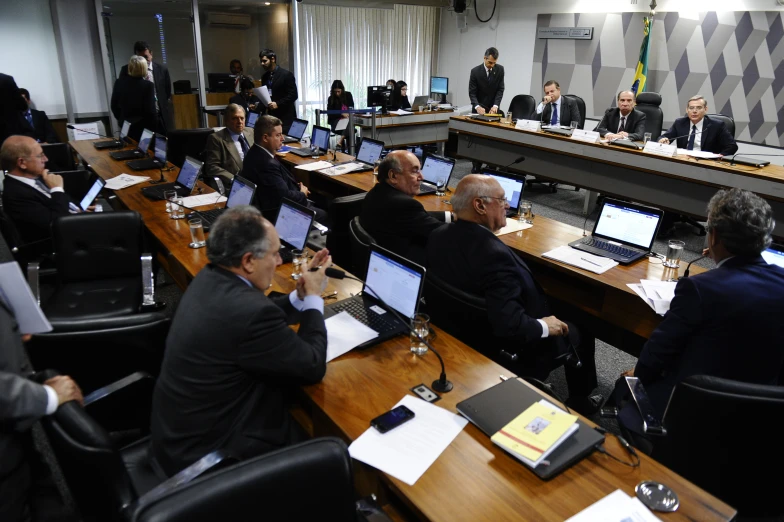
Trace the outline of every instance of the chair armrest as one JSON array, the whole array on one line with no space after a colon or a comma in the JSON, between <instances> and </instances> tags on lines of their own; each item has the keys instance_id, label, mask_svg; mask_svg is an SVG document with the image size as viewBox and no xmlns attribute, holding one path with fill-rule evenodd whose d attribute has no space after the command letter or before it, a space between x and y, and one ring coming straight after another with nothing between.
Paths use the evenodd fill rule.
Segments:
<instances>
[{"instance_id":1,"label":"chair armrest","mask_svg":"<svg viewBox=\"0 0 784 522\"><path fill-rule=\"evenodd\" d=\"M142 306L155 306L154 285L154 279L152 261L152 255L149 253L144 253L141 257L143 296Z\"/></svg>"},{"instance_id":2,"label":"chair armrest","mask_svg":"<svg viewBox=\"0 0 784 522\"><path fill-rule=\"evenodd\" d=\"M356 503L357 522L392 522L392 519L377 502L376 496L371 494L370 496L359 499Z\"/></svg>"},{"instance_id":3,"label":"chair armrest","mask_svg":"<svg viewBox=\"0 0 784 522\"><path fill-rule=\"evenodd\" d=\"M98 389L84 397L84 410L109 432L115 432L141 429L146 432L149 428L152 399L155 384L155 380L150 374L143 372L137 372L106 386Z\"/></svg>"},{"instance_id":4,"label":"chair armrest","mask_svg":"<svg viewBox=\"0 0 784 522\"><path fill-rule=\"evenodd\" d=\"M39 275L40 269L40 262L29 262L27 268L27 280L33 295L36 300L36 303L40 306L41 295L40 294L40 279Z\"/></svg>"}]
</instances>

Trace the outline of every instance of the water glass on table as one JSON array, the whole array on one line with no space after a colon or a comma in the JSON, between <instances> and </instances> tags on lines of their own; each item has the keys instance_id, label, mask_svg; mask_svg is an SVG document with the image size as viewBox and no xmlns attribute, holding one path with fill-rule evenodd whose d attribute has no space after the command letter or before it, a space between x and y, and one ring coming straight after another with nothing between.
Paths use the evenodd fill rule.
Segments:
<instances>
[{"instance_id":1,"label":"water glass on table","mask_svg":"<svg viewBox=\"0 0 784 522\"><path fill-rule=\"evenodd\" d=\"M430 335L429 326L430 317L425 314L416 314L412 320L411 326L413 330L410 334L410 351L417 355L424 355L429 351L426 343L421 340L427 341Z\"/></svg>"},{"instance_id":2,"label":"water glass on table","mask_svg":"<svg viewBox=\"0 0 784 522\"><path fill-rule=\"evenodd\" d=\"M292 250L292 273L291 275L292 279L296 280L300 278L302 274L302 269L306 266L307 262L306 254L304 250L294 249L296 250Z\"/></svg>"},{"instance_id":3,"label":"water glass on table","mask_svg":"<svg viewBox=\"0 0 784 522\"><path fill-rule=\"evenodd\" d=\"M311 146L311 158L317 160L319 159L321 154L320 149L319 147L314 145L315 146Z\"/></svg>"},{"instance_id":4,"label":"water glass on table","mask_svg":"<svg viewBox=\"0 0 784 522\"><path fill-rule=\"evenodd\" d=\"M189 245L190 248L201 248L206 246L206 242L204 232L203 224L201 218L190 218L188 221L190 230L191 238L191 242Z\"/></svg>"},{"instance_id":5,"label":"water glass on table","mask_svg":"<svg viewBox=\"0 0 784 522\"><path fill-rule=\"evenodd\" d=\"M517 220L520 222L524 222L530 224L533 222L532 205L531 201L524 200L520 202L518 208Z\"/></svg>"},{"instance_id":6,"label":"water glass on table","mask_svg":"<svg viewBox=\"0 0 784 522\"><path fill-rule=\"evenodd\" d=\"M184 219L185 217L184 209L183 204L183 197L176 195L169 200L171 209L170 216L171 219Z\"/></svg>"},{"instance_id":7,"label":"water glass on table","mask_svg":"<svg viewBox=\"0 0 784 522\"><path fill-rule=\"evenodd\" d=\"M675 240L668 240L668 246L667 251L663 265L670 268L678 268L685 244L683 241Z\"/></svg>"},{"instance_id":8,"label":"water glass on table","mask_svg":"<svg viewBox=\"0 0 784 522\"><path fill-rule=\"evenodd\" d=\"M646 144L650 141L652 137L652 133L649 132L645 132L643 136L643 140L644 144Z\"/></svg>"},{"instance_id":9,"label":"water glass on table","mask_svg":"<svg viewBox=\"0 0 784 522\"><path fill-rule=\"evenodd\" d=\"M438 196L444 196L446 187L447 179L446 177L438 177L436 180L436 190L435 195Z\"/></svg>"},{"instance_id":10,"label":"water glass on table","mask_svg":"<svg viewBox=\"0 0 784 522\"><path fill-rule=\"evenodd\" d=\"M424 107L423 105L419 105L418 108L418 112L422 112L424 111Z\"/></svg>"},{"instance_id":11,"label":"water glass on table","mask_svg":"<svg viewBox=\"0 0 784 522\"><path fill-rule=\"evenodd\" d=\"M169 213L171 212L171 208L170 201L177 196L177 195L176 191L172 190L166 190L168 191L164 191L165 209L166 212Z\"/></svg>"},{"instance_id":12,"label":"water glass on table","mask_svg":"<svg viewBox=\"0 0 784 522\"><path fill-rule=\"evenodd\" d=\"M578 128L579 124L579 121L571 121L570 126L571 130L573 131Z\"/></svg>"}]
</instances>

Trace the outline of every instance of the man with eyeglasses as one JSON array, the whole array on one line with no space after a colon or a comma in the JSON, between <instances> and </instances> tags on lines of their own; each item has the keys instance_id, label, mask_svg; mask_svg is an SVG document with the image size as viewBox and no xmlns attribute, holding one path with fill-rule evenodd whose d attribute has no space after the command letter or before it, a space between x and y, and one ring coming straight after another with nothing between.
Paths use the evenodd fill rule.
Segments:
<instances>
[{"instance_id":1,"label":"man with eyeglasses","mask_svg":"<svg viewBox=\"0 0 784 522\"><path fill-rule=\"evenodd\" d=\"M700 95L696 95L688 100L686 116L676 119L672 126L660 137L659 143L669 144L671 140L676 139L678 148L697 151L704 151L727 156L736 153L738 149L735 139L722 121L706 116L708 105L704 97Z\"/></svg>"},{"instance_id":2,"label":"man with eyeglasses","mask_svg":"<svg viewBox=\"0 0 784 522\"><path fill-rule=\"evenodd\" d=\"M491 332L487 333L503 341L499 347L508 352L518 354L518 361L509 364L510 369L519 375L530 376L543 380L570 354L569 343L575 348L582 364L565 364L565 370L569 393L568 405L586 415L596 413L602 402L601 395L589 396L597 384L594 354L595 338L583 330L579 336L575 325L566 323L553 314L553 307L566 308L561 304L549 301L528 265L495 235L506 223L506 215L509 205L502 186L491 176L470 174L461 180L450 200L458 221L454 225L440 228L431 234L427 247L428 270L436 277L463 291L485 299Z\"/></svg>"},{"instance_id":3,"label":"man with eyeglasses","mask_svg":"<svg viewBox=\"0 0 784 522\"><path fill-rule=\"evenodd\" d=\"M30 137L16 135L7 138L0 149L0 167L8 173L4 179L3 206L6 213L16 226L23 244L38 242L51 237L51 222L58 217L80 212L79 208L65 195L63 178L59 175L51 174L44 167L47 159L40 144Z\"/></svg>"}]
</instances>

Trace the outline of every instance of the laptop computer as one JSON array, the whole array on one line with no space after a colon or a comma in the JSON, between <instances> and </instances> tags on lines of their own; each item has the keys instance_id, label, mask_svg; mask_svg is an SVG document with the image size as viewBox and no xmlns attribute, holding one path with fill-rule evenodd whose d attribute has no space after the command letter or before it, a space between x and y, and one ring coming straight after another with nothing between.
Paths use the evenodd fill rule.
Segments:
<instances>
[{"instance_id":1,"label":"laptop computer","mask_svg":"<svg viewBox=\"0 0 784 522\"><path fill-rule=\"evenodd\" d=\"M615 260L622 264L628 264L645 256L651 249L662 220L663 211L655 208L609 198L605 198L598 218L595 224L591 235L569 243L573 248Z\"/></svg>"},{"instance_id":2,"label":"laptop computer","mask_svg":"<svg viewBox=\"0 0 784 522\"><path fill-rule=\"evenodd\" d=\"M191 193L198 179L203 163L187 155L176 180L174 183L160 184L142 188L142 192L145 197L154 200L164 200L164 192L172 190L176 191L178 196L185 197Z\"/></svg>"},{"instance_id":3,"label":"laptop computer","mask_svg":"<svg viewBox=\"0 0 784 522\"><path fill-rule=\"evenodd\" d=\"M422 95L424 96L419 96L415 97L415 98L411 105L411 110L413 111L417 111L419 107L419 106L423 106L427 107L429 99L430 98L426 95Z\"/></svg>"},{"instance_id":4,"label":"laptop computer","mask_svg":"<svg viewBox=\"0 0 784 522\"><path fill-rule=\"evenodd\" d=\"M250 128L254 128L257 120L259 116L259 113L255 112L249 112L248 117L246 122L246 126Z\"/></svg>"},{"instance_id":5,"label":"laptop computer","mask_svg":"<svg viewBox=\"0 0 784 522\"><path fill-rule=\"evenodd\" d=\"M119 139L114 139L105 141L93 142L94 147L98 150L110 149L115 148L120 148L124 147L127 143L127 136L131 125L129 121L125 121L122 126Z\"/></svg>"},{"instance_id":6,"label":"laptop computer","mask_svg":"<svg viewBox=\"0 0 784 522\"><path fill-rule=\"evenodd\" d=\"M490 176L497 180L505 192L505 196L510 205L507 211L507 217L512 217L516 215L525 189L526 179L524 175L519 176L508 173L503 173L498 170L482 170L482 174Z\"/></svg>"},{"instance_id":7,"label":"laptop computer","mask_svg":"<svg viewBox=\"0 0 784 522\"><path fill-rule=\"evenodd\" d=\"M329 305L325 307L324 314L327 318L345 311L380 334L377 337L361 345L357 348L367 348L396 336L409 333L409 325L402 322L389 311L389 306L407 321L416 315L425 280L425 268L391 252L373 243L370 248L366 281L361 294Z\"/></svg>"},{"instance_id":8,"label":"laptop computer","mask_svg":"<svg viewBox=\"0 0 784 522\"><path fill-rule=\"evenodd\" d=\"M284 139L284 144L289 143L293 143L301 141L304 134L308 125L308 121L303 119L295 119L292 123L290 127L286 132Z\"/></svg>"},{"instance_id":9,"label":"laptop computer","mask_svg":"<svg viewBox=\"0 0 784 522\"><path fill-rule=\"evenodd\" d=\"M335 163L335 167L339 165L343 167L342 173L355 172L359 172L373 170L375 162L380 158L385 146L384 142L368 138L363 139L354 161Z\"/></svg>"},{"instance_id":10,"label":"laptop computer","mask_svg":"<svg viewBox=\"0 0 784 522\"><path fill-rule=\"evenodd\" d=\"M762 252L762 256L768 264L774 264L779 266L784 267L784 245L771 244L770 246Z\"/></svg>"},{"instance_id":11,"label":"laptop computer","mask_svg":"<svg viewBox=\"0 0 784 522\"><path fill-rule=\"evenodd\" d=\"M318 126L313 126L311 138L311 147L318 147L320 153L323 154L329 149L329 139L331 131L329 128ZM299 148L291 148L288 152L303 157L311 157L311 148L305 147Z\"/></svg>"},{"instance_id":12,"label":"laptop computer","mask_svg":"<svg viewBox=\"0 0 784 522\"><path fill-rule=\"evenodd\" d=\"M477 115L471 115L472 118L478 121L489 122L499 122L502 117L498 114L487 114L481 115L475 114Z\"/></svg>"},{"instance_id":13,"label":"laptop computer","mask_svg":"<svg viewBox=\"0 0 784 522\"><path fill-rule=\"evenodd\" d=\"M455 164L455 160L435 155L427 155L421 170L423 178L419 191L419 195L428 194L436 192L436 183L438 178L445 177L447 186L450 180Z\"/></svg>"},{"instance_id":14,"label":"laptop computer","mask_svg":"<svg viewBox=\"0 0 784 522\"><path fill-rule=\"evenodd\" d=\"M123 160L138 159L147 157L147 151L154 134L151 130L145 128L139 140L137 148L130 150L116 151L110 153L110 157L116 160Z\"/></svg>"},{"instance_id":15,"label":"laptop computer","mask_svg":"<svg viewBox=\"0 0 784 522\"><path fill-rule=\"evenodd\" d=\"M167 138L164 136L159 134L155 134L154 147L154 158L146 158L127 162L128 167L134 170L140 171L141 170L162 169L166 167L167 149Z\"/></svg>"},{"instance_id":16,"label":"laptop computer","mask_svg":"<svg viewBox=\"0 0 784 522\"><path fill-rule=\"evenodd\" d=\"M548 133L561 135L564 136L571 137L572 133L571 127L566 127L558 125L542 125L541 130Z\"/></svg>"},{"instance_id":17,"label":"laptop computer","mask_svg":"<svg viewBox=\"0 0 784 522\"><path fill-rule=\"evenodd\" d=\"M201 211L197 215L202 218L203 227L205 231L209 230L213 223L228 209L242 205L251 205L256 191L256 185L246 179L239 176L235 176L227 199L225 208L220 208Z\"/></svg>"},{"instance_id":18,"label":"laptop computer","mask_svg":"<svg viewBox=\"0 0 784 522\"><path fill-rule=\"evenodd\" d=\"M106 183L101 177L96 177L96 178L92 185L88 191L84 196L80 202L79 206L83 211L87 211L88 207L90 207L101 191Z\"/></svg>"},{"instance_id":19,"label":"laptop computer","mask_svg":"<svg viewBox=\"0 0 784 522\"><path fill-rule=\"evenodd\" d=\"M311 228L314 222L316 211L309 208L284 198L280 207L278 213L275 223L275 228L278 233L281 243L280 254L284 263L288 263L292 261L292 250L302 250L305 248Z\"/></svg>"},{"instance_id":20,"label":"laptop computer","mask_svg":"<svg viewBox=\"0 0 784 522\"><path fill-rule=\"evenodd\" d=\"M488 436L491 437L533 404L543 399L548 399L516 378L511 378L456 404L457 411ZM593 429L579 418L577 431L561 443L547 458L549 465L542 463L534 468L525 467L544 480L549 480L590 454L604 442L604 435ZM548 401L560 408L560 404L553 400Z\"/></svg>"}]
</instances>

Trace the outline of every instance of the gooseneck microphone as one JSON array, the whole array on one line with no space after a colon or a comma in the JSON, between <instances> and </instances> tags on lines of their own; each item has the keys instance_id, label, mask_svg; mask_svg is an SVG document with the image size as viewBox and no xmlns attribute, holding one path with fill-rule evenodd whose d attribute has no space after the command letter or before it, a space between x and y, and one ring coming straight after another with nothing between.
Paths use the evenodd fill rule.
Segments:
<instances>
[{"instance_id":1,"label":"gooseneck microphone","mask_svg":"<svg viewBox=\"0 0 784 522\"><path fill-rule=\"evenodd\" d=\"M706 255L701 255L701 256L695 259L688 263L687 267L684 272L683 276L682 276L678 279L684 279L689 277L690 269L691 265L695 262L705 258L708 256Z\"/></svg>"},{"instance_id":2,"label":"gooseneck microphone","mask_svg":"<svg viewBox=\"0 0 784 522\"><path fill-rule=\"evenodd\" d=\"M506 171L510 166L518 164L526 160L526 156L520 156L512 162L508 164L503 167L503 170Z\"/></svg>"},{"instance_id":3,"label":"gooseneck microphone","mask_svg":"<svg viewBox=\"0 0 784 522\"><path fill-rule=\"evenodd\" d=\"M545 108L553 102L551 101L544 103L543 101L542 111L540 117L540 126L544 126L543 119L545 111Z\"/></svg>"},{"instance_id":4,"label":"gooseneck microphone","mask_svg":"<svg viewBox=\"0 0 784 522\"><path fill-rule=\"evenodd\" d=\"M687 134L683 135L672 138L669 138L665 136L665 138L667 138L669 142L669 144L673 144L673 142L677 142L678 139L691 136L691 132ZM702 134L702 131L696 131L695 133L695 138L697 137L696 136ZM661 135L660 138L661 140Z\"/></svg>"},{"instance_id":5,"label":"gooseneck microphone","mask_svg":"<svg viewBox=\"0 0 784 522\"><path fill-rule=\"evenodd\" d=\"M409 321L405 319L386 303L365 281L347 274L342 270L331 268L325 268L325 276L336 279L342 279L346 278L357 281L364 284L366 288L372 292L373 296L381 302L389 312L390 312L399 320L407 326L411 333L415 335L419 341L423 343L438 357L441 367L441 373L439 379L433 381L431 386L433 390L443 393L449 392L453 389L453 385L446 377L444 361L440 355L426 339L422 338L418 332L411 326Z\"/></svg>"},{"instance_id":6,"label":"gooseneck microphone","mask_svg":"<svg viewBox=\"0 0 784 522\"><path fill-rule=\"evenodd\" d=\"M116 139L114 136L111 136L98 133L77 128L71 124L67 124L66 127L69 129L77 131L94 135L105 138Z\"/></svg>"}]
</instances>

